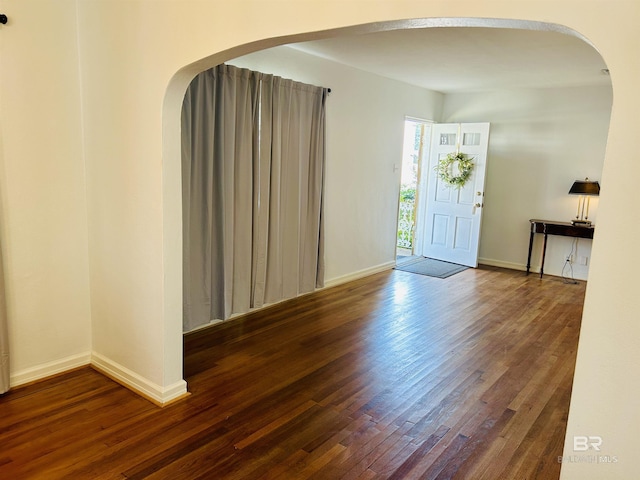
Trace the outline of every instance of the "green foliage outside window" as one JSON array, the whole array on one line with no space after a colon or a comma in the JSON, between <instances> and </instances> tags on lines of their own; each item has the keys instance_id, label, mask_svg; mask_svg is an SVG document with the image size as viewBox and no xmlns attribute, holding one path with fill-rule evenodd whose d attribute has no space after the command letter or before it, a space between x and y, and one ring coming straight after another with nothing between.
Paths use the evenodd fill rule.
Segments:
<instances>
[{"instance_id":1,"label":"green foliage outside window","mask_svg":"<svg viewBox=\"0 0 640 480\"><path fill-rule=\"evenodd\" d=\"M411 186L406 185L402 185L401 187L400 194L400 201L403 202L411 202L415 201L416 192L416 188Z\"/></svg>"},{"instance_id":2,"label":"green foliage outside window","mask_svg":"<svg viewBox=\"0 0 640 480\"><path fill-rule=\"evenodd\" d=\"M400 192L400 206L397 239L397 246L403 248L412 248L412 233L414 222L413 213L414 215L414 206L416 195L416 187L402 184Z\"/></svg>"}]
</instances>

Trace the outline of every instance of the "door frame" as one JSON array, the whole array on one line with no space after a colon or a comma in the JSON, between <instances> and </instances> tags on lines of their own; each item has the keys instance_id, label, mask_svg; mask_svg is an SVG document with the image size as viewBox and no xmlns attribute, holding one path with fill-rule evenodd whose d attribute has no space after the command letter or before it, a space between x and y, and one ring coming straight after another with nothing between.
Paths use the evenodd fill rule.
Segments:
<instances>
[{"instance_id":1,"label":"door frame","mask_svg":"<svg viewBox=\"0 0 640 480\"><path fill-rule=\"evenodd\" d=\"M425 170L428 166L432 137L432 127L438 123L435 121L407 115L404 119L404 128L403 132L406 132L406 126L408 122L416 123L421 125L422 129L420 144L418 152L419 152L416 186L416 191L413 210L413 214L414 222L411 234L412 236L412 255L418 255L416 252L417 239L416 232L420 223L418 218L419 210L418 206L422 199L427 198L424 194L428 175L424 175ZM400 194L398 194L398 203L396 223L396 229L394 233L394 239L395 251L397 251L397 233L399 228L400 214L400 205L401 201ZM425 127L429 127L428 135L425 135ZM399 193L402 187L402 180L400 180ZM402 157L404 161L404 143L403 145ZM404 133L403 135L403 143L404 141Z\"/></svg>"}]
</instances>

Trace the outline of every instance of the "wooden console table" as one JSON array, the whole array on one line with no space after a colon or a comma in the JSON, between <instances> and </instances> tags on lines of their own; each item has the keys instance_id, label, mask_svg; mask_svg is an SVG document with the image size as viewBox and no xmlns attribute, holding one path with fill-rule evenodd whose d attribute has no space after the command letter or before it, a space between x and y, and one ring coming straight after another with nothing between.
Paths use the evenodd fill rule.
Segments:
<instances>
[{"instance_id":1,"label":"wooden console table","mask_svg":"<svg viewBox=\"0 0 640 480\"><path fill-rule=\"evenodd\" d=\"M543 251L540 272L541 279L543 275L547 241L547 236L552 235L583 238L593 239L595 227L594 225L588 226L576 226L569 222L562 222L534 219L530 219L531 229L529 244L527 265L526 270L527 276L530 271L531 258L534 236L537 232L544 234Z\"/></svg>"}]
</instances>

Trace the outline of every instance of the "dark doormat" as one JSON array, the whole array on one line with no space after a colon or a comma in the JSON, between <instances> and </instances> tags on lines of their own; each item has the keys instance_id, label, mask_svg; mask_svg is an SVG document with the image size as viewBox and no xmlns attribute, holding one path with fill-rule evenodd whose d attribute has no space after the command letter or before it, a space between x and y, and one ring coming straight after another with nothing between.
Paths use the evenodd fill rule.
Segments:
<instances>
[{"instance_id":1,"label":"dark doormat","mask_svg":"<svg viewBox=\"0 0 640 480\"><path fill-rule=\"evenodd\" d=\"M396 265L395 269L402 271L440 278L446 278L467 269L469 267L452 263L424 257L421 257L415 260Z\"/></svg>"}]
</instances>

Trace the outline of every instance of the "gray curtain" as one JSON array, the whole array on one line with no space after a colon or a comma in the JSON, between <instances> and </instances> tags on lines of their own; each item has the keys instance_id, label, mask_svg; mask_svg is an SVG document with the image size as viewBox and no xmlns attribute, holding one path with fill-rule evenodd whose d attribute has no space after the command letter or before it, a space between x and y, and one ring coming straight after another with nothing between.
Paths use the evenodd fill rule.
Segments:
<instances>
[{"instance_id":1,"label":"gray curtain","mask_svg":"<svg viewBox=\"0 0 640 480\"><path fill-rule=\"evenodd\" d=\"M2 251L0 247L0 394L4 393L9 390L10 384L9 355L9 348L8 329L6 311L6 301L4 283L4 277L2 255Z\"/></svg>"},{"instance_id":2,"label":"gray curtain","mask_svg":"<svg viewBox=\"0 0 640 480\"><path fill-rule=\"evenodd\" d=\"M184 330L188 331L216 319L225 319L234 314L311 291L323 282L322 202L324 171L324 119L325 89L222 64L198 75L188 89L183 106L182 122L184 286Z\"/></svg>"},{"instance_id":3,"label":"gray curtain","mask_svg":"<svg viewBox=\"0 0 640 480\"><path fill-rule=\"evenodd\" d=\"M260 202L269 208L257 216L269 218L268 225L257 231L268 233L267 243L259 240L255 254L258 266L252 307L294 297L299 294L313 291L316 286L322 286L323 255L319 254L323 245L321 233L323 180L324 176L324 89L267 75L262 81L261 112L263 142L268 143L260 148L261 177L269 177L270 187L260 191L269 202Z\"/></svg>"}]
</instances>

